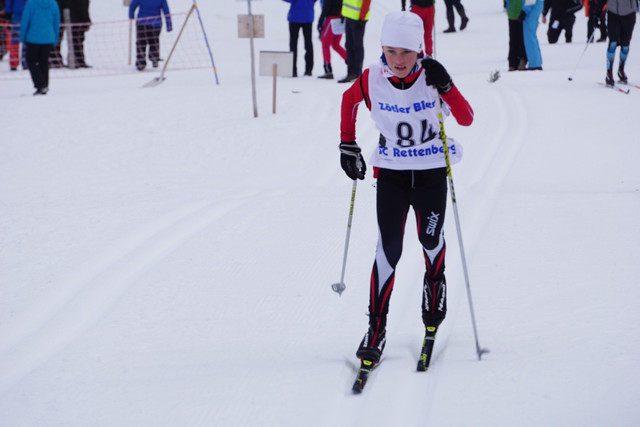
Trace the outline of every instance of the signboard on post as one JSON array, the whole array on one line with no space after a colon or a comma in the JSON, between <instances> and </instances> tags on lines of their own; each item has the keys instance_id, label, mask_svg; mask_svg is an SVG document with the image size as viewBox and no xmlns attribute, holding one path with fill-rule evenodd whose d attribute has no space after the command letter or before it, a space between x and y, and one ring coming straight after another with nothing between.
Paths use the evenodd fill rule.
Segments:
<instances>
[{"instance_id":1,"label":"signboard on post","mask_svg":"<svg viewBox=\"0 0 640 427\"><path fill-rule=\"evenodd\" d=\"M259 76L273 76L273 66L277 65L277 76L284 77L293 77L293 52L287 51L260 51L259 61Z\"/></svg>"},{"instance_id":2,"label":"signboard on post","mask_svg":"<svg viewBox=\"0 0 640 427\"><path fill-rule=\"evenodd\" d=\"M293 52L287 51L260 51L259 75L264 76L273 76L273 104L272 111L274 115L276 112L276 86L277 76L286 77L293 77Z\"/></svg>"},{"instance_id":3,"label":"signboard on post","mask_svg":"<svg viewBox=\"0 0 640 427\"><path fill-rule=\"evenodd\" d=\"M253 37L251 34L250 22L249 15L238 15L238 38L264 38L264 15L251 15L253 23Z\"/></svg>"}]
</instances>

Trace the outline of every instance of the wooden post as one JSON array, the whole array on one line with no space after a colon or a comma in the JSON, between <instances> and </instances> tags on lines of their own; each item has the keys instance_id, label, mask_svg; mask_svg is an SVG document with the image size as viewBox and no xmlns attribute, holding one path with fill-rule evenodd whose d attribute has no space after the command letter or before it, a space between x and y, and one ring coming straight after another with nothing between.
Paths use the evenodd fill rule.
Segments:
<instances>
[{"instance_id":1,"label":"wooden post","mask_svg":"<svg viewBox=\"0 0 640 427\"><path fill-rule=\"evenodd\" d=\"M276 91L277 71L277 63L274 63L273 66L273 108L272 110L273 114L276 114Z\"/></svg>"}]
</instances>

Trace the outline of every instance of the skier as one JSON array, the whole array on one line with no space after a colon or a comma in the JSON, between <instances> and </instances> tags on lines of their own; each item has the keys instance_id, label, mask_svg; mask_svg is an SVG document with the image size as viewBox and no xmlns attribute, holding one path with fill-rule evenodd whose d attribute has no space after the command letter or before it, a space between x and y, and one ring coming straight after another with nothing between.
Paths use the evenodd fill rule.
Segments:
<instances>
[{"instance_id":1,"label":"skier","mask_svg":"<svg viewBox=\"0 0 640 427\"><path fill-rule=\"evenodd\" d=\"M606 85L610 86L614 86L613 71L613 64L615 57L616 46L620 45L619 61L617 74L622 83L627 83L628 79L624 69L625 64L629 51L629 47L636 20L636 12L638 12L638 0L607 0L607 14L609 45L607 51L607 72L605 80Z\"/></svg>"},{"instance_id":2,"label":"skier","mask_svg":"<svg viewBox=\"0 0 640 427\"><path fill-rule=\"evenodd\" d=\"M576 19L574 13L582 8L581 0L544 0L541 23L546 24L547 21L546 16L550 9L551 11L549 25L547 33L548 40L550 44L555 44L559 39L561 32L565 30L565 40L568 44L572 42L573 28Z\"/></svg>"},{"instance_id":3,"label":"skier","mask_svg":"<svg viewBox=\"0 0 640 427\"><path fill-rule=\"evenodd\" d=\"M363 363L370 365L379 362L386 340L386 327L390 296L394 286L395 268L400 258L406 216L410 206L414 209L426 264L426 273L423 280L422 318L427 334L434 336L446 313L446 287L444 271L445 244L443 230L447 192L447 173L439 132L438 100L439 96L460 125L467 126L473 122L473 110L454 84L446 69L438 61L422 55L423 23L415 13L398 11L390 13L384 19L381 36L382 53L381 62L368 68L343 95L341 109L341 124L340 163L347 176L353 180L365 178L366 166L356 139L355 125L358 105L364 101L380 133L379 144L371 159L377 184L377 215L379 238L371 276L369 307L369 327L356 353ZM450 145L450 152L459 157L460 151Z\"/></svg>"}]
</instances>

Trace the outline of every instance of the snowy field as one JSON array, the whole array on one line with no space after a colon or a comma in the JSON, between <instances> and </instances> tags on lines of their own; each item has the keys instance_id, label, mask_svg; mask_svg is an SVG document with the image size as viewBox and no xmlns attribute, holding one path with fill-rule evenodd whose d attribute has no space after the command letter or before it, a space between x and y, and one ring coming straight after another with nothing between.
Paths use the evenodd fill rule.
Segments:
<instances>
[{"instance_id":1,"label":"snowy field","mask_svg":"<svg viewBox=\"0 0 640 427\"><path fill-rule=\"evenodd\" d=\"M586 46L586 18L578 12L573 44L548 45L544 27L538 30L544 63L542 72L507 72L507 20L499 0L465 1L471 22L465 31L445 35L444 2L437 0L436 54L475 110L475 123L467 129L447 120L447 133L465 145L465 157L453 173L481 345L492 351L477 361L452 210L447 218L449 314L439 333L432 367L424 374L415 371L421 341L420 294L424 264L411 215L390 309L385 359L361 396L350 393L358 361L354 353L367 325L368 283L377 237L372 174L358 186L344 292L340 298L329 286L340 278L351 183L339 167L339 104L344 85L321 80L322 55L316 30L314 77L278 79L277 114L272 114L272 79L257 76L258 119L253 117L249 41L237 38L237 15L247 13L246 1L210 0L199 4L221 82L217 86L211 70L167 72L167 81L154 88L142 88L158 71L113 77L51 80L48 96L33 97L30 79L0 81L0 426L79 426L640 426L640 338L638 333L640 226L640 147L637 143L640 89L625 95L595 84L605 78L605 43ZM253 1L253 14L265 14L266 37L255 41L255 51L288 50L287 4L279 0ZM380 28L385 14L400 7L400 1L374 1L365 37L365 65L378 61ZM127 15L121 0L103 0L90 3L93 21L121 19ZM359 109L358 142L369 154L378 136L364 106ZM640 54L635 37L626 69L630 79L640 84ZM188 11L190 0L170 0L172 12ZM333 52L335 76L344 77L347 68ZM487 82L494 69L502 74L496 83Z\"/></svg>"}]
</instances>

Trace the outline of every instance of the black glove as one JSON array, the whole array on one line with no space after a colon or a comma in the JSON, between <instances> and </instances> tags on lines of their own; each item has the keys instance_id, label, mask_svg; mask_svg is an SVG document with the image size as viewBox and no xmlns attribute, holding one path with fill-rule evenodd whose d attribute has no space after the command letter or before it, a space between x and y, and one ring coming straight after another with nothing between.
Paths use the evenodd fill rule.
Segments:
<instances>
[{"instance_id":1,"label":"black glove","mask_svg":"<svg viewBox=\"0 0 640 427\"><path fill-rule=\"evenodd\" d=\"M324 18L320 17L318 20L317 26L318 32L321 38L321 35L323 27Z\"/></svg>"},{"instance_id":2,"label":"black glove","mask_svg":"<svg viewBox=\"0 0 640 427\"><path fill-rule=\"evenodd\" d=\"M340 160L341 166L349 178L354 180L359 179L364 179L366 170L366 165L362 156L360 147L358 146L356 142L340 142L339 148L341 153Z\"/></svg>"},{"instance_id":3,"label":"black glove","mask_svg":"<svg viewBox=\"0 0 640 427\"><path fill-rule=\"evenodd\" d=\"M421 62L422 66L425 70L427 85L431 86L431 85L435 86L440 94L443 94L449 91L453 86L452 79L444 67L437 61L430 57L428 57Z\"/></svg>"}]
</instances>

